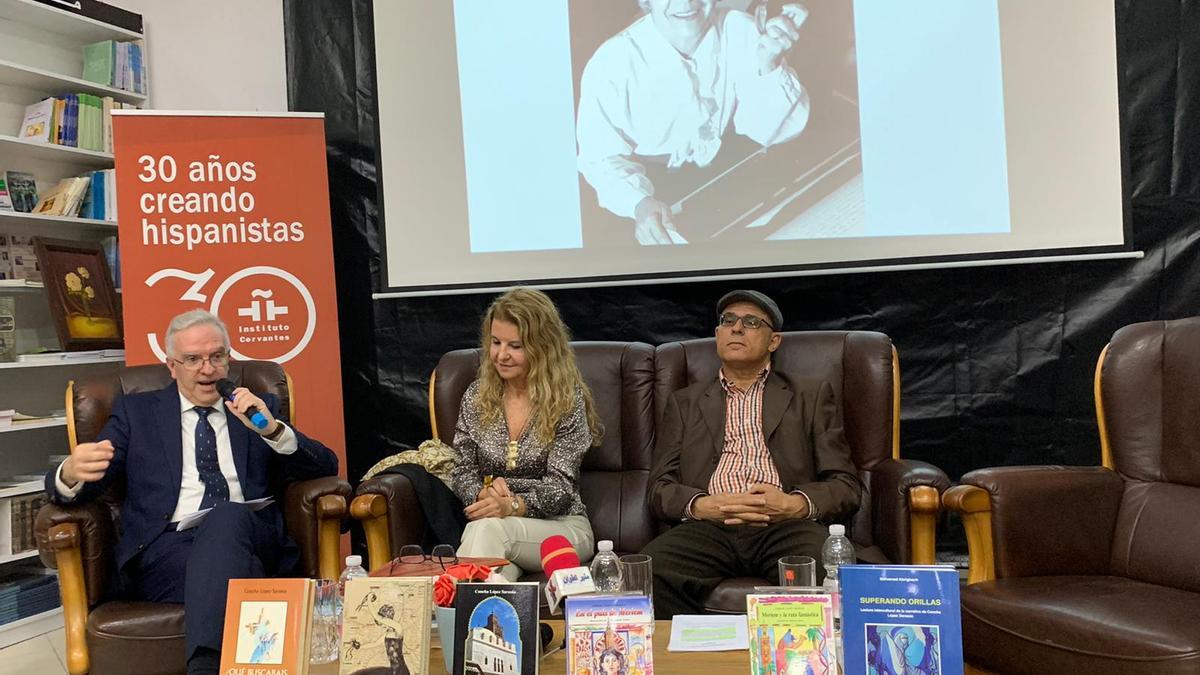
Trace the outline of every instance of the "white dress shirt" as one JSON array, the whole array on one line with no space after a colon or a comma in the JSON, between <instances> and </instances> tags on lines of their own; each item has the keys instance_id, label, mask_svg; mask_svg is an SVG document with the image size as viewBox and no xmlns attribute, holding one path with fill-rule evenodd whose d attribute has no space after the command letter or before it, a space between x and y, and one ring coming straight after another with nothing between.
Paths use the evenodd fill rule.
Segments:
<instances>
[{"instance_id":1,"label":"white dress shirt","mask_svg":"<svg viewBox=\"0 0 1200 675\"><path fill-rule=\"evenodd\" d=\"M601 206L622 217L632 217L637 203L655 191L634 156L666 156L669 169L689 162L702 167L710 164L720 149L722 136L732 120L735 131L765 146L793 139L804 129L809 117L809 96L786 61L770 72L760 73L758 47L761 36L752 18L742 11L716 9L713 25L690 58L680 53L661 34L648 14L602 44L586 65L581 79L577 131L580 172L596 191Z\"/></svg>"},{"instance_id":2,"label":"white dress shirt","mask_svg":"<svg viewBox=\"0 0 1200 675\"><path fill-rule=\"evenodd\" d=\"M177 522L184 516L198 511L205 492L205 486L199 475L196 464L195 432L199 416L194 410L196 406L180 393L182 446L182 474L179 497L171 522ZM230 423L241 424L240 420L227 414L223 400L214 405L207 418L215 433L219 466L229 486L229 500L235 502L245 502L234 460L228 429ZM294 431L284 424L284 432L275 440L262 438L277 454L287 455L294 453L298 448L298 442ZM64 499L73 499L85 485L82 481L69 488L61 479L62 464L56 471L55 485L58 492Z\"/></svg>"}]
</instances>

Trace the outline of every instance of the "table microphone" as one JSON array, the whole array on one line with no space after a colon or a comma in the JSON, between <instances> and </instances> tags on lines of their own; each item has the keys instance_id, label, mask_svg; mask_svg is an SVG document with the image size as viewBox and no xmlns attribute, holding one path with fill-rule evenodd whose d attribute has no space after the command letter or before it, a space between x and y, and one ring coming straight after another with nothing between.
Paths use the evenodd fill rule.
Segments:
<instances>
[{"instance_id":1,"label":"table microphone","mask_svg":"<svg viewBox=\"0 0 1200 675\"><path fill-rule=\"evenodd\" d=\"M266 416L255 406L251 406L244 413L254 426L261 430L268 426L269 422ZM222 378L216 382L216 389L223 398L230 402L234 400L234 392L235 386L233 382L226 378Z\"/></svg>"},{"instance_id":2,"label":"table microphone","mask_svg":"<svg viewBox=\"0 0 1200 675\"><path fill-rule=\"evenodd\" d=\"M558 608L564 597L596 592L595 586L588 567L581 566L578 554L567 538L561 535L554 535L542 541L541 550L543 571L547 574L548 580L545 591L550 614L558 613Z\"/></svg>"}]
</instances>

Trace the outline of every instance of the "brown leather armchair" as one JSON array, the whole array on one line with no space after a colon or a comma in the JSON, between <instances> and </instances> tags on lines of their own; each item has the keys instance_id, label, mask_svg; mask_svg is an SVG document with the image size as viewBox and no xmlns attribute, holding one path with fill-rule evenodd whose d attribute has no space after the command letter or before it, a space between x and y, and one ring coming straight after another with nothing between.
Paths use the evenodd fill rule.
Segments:
<instances>
[{"instance_id":1,"label":"brown leather armchair","mask_svg":"<svg viewBox=\"0 0 1200 675\"><path fill-rule=\"evenodd\" d=\"M899 364L892 341L883 333L860 331L785 332L772 367L795 376L828 380L842 404L845 433L863 488L861 505L847 529L859 557L873 562L931 564L935 561L935 529L940 507L940 493L950 486L943 471L925 462L899 459ZM670 393L696 382L714 379L720 366L713 337L659 345L655 356L656 408L660 415ZM716 613L745 613L745 596L754 586L767 584L766 579L734 578L721 583L706 600L706 610Z\"/></svg>"},{"instance_id":2,"label":"brown leather armchair","mask_svg":"<svg viewBox=\"0 0 1200 675\"><path fill-rule=\"evenodd\" d=\"M576 342L572 344L582 375L590 387L605 431L602 444L586 453L581 469L580 490L597 540L611 539L617 552L638 552L655 534L645 497L654 437L654 347L638 342ZM422 542L426 527L421 508L409 480L403 475L385 474L360 483L351 506L351 515L362 521L367 540L369 563L373 570L394 558L403 544ZM452 443L462 396L476 376L479 362L479 349L463 349L444 354L435 369L429 385L429 409L433 436L448 444Z\"/></svg>"},{"instance_id":3,"label":"brown leather armchair","mask_svg":"<svg viewBox=\"0 0 1200 675\"><path fill-rule=\"evenodd\" d=\"M862 506L850 525L852 537L866 556L878 561L930 563L934 560L934 527L940 507L939 493L950 485L943 472L923 462L898 459L899 370L890 339L878 332L787 332L775 358L778 367L800 375L828 378L843 401L848 439L865 488ZM611 539L619 552L638 551L668 524L654 522L645 496L654 441L654 426L669 393L698 380L716 377L718 363L712 338L665 344L656 349L643 343L581 342L572 343L583 375L593 392L606 432L602 445L586 454L581 471L581 493L598 540ZM375 569L396 556L401 545L422 541L426 530L421 507L406 476L382 475L361 483L351 506L351 515L363 521L371 567ZM477 373L479 352L473 349L448 352L438 363L430 383L430 415L434 436L451 443L462 395ZM744 592L766 580L734 579L720 586L710 599L709 610L745 613Z\"/></svg>"},{"instance_id":4,"label":"brown leather armchair","mask_svg":"<svg viewBox=\"0 0 1200 675\"><path fill-rule=\"evenodd\" d=\"M115 486L98 501L64 506L49 504L39 511L34 528L43 563L58 569L64 613L67 667L70 673L123 673L164 674L185 672L184 613L182 604L117 601L106 601L105 594L113 571L112 549L116 540L123 489ZM339 535L351 486L338 478L330 477L280 486L287 528L300 549L300 569L304 575L335 579L339 573ZM68 384L66 397L70 446L93 440L107 422L116 395L161 389L172 381L168 369L162 365L135 366ZM232 362L228 378L257 392L268 392L278 397L282 420L294 420L290 376L275 362Z\"/></svg>"},{"instance_id":5,"label":"brown leather armchair","mask_svg":"<svg viewBox=\"0 0 1200 675\"><path fill-rule=\"evenodd\" d=\"M1095 376L1095 397L1101 449L1101 467L1030 466L980 469L964 475L961 484L944 493L945 505L963 515L970 554L970 576L961 596L964 656L972 672L1029 673L1200 673L1200 544L1194 534L1200 501L1200 327L1200 318L1132 324L1117 331L1100 357Z\"/></svg>"}]
</instances>

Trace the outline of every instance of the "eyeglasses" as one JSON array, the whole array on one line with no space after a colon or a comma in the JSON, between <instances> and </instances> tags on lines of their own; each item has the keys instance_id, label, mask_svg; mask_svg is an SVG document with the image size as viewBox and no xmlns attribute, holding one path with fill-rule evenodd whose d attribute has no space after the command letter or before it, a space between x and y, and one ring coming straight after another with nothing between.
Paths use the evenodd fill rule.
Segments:
<instances>
[{"instance_id":1,"label":"eyeglasses","mask_svg":"<svg viewBox=\"0 0 1200 675\"><path fill-rule=\"evenodd\" d=\"M756 330L765 326L774 331L774 326L767 320L754 315L740 315L730 312L726 312L719 317L719 326L733 328L740 319L743 327L749 330Z\"/></svg>"},{"instance_id":2,"label":"eyeglasses","mask_svg":"<svg viewBox=\"0 0 1200 675\"><path fill-rule=\"evenodd\" d=\"M430 553L426 554L420 545L409 545L401 546L398 559L401 564L420 564L427 561L437 562L445 571L447 564L459 563L454 546L446 544L440 544L433 547Z\"/></svg>"},{"instance_id":3,"label":"eyeglasses","mask_svg":"<svg viewBox=\"0 0 1200 675\"><path fill-rule=\"evenodd\" d=\"M202 368L204 363L207 362L214 368L221 368L227 366L229 362L229 353L224 351L218 351L207 356L203 356L196 354L187 354L180 358L170 359L178 363L186 369L192 371L198 370Z\"/></svg>"}]
</instances>

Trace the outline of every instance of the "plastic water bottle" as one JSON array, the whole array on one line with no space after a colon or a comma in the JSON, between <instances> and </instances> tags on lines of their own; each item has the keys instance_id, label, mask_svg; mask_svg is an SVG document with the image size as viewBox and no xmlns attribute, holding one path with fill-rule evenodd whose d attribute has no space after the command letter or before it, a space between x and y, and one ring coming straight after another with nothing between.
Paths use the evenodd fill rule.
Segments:
<instances>
[{"instance_id":1,"label":"plastic water bottle","mask_svg":"<svg viewBox=\"0 0 1200 675\"><path fill-rule=\"evenodd\" d=\"M850 565L856 562L853 545L845 535L845 527L840 524L829 525L829 536L822 548L822 562L826 573L823 585L831 594L833 601L836 658L839 672L844 673L844 654L841 630L841 602L839 582L839 568L843 565Z\"/></svg>"},{"instance_id":2,"label":"plastic water bottle","mask_svg":"<svg viewBox=\"0 0 1200 675\"><path fill-rule=\"evenodd\" d=\"M342 624L346 583L351 579L368 577L368 572L362 567L362 557L359 555L348 555L345 560L345 567L340 575L339 580L337 614L337 619L340 633Z\"/></svg>"},{"instance_id":3,"label":"plastic water bottle","mask_svg":"<svg viewBox=\"0 0 1200 675\"><path fill-rule=\"evenodd\" d=\"M600 540L597 545L597 553L590 565L590 570L597 592L602 593L615 593L622 591L622 572L618 557L613 551L613 542L609 540Z\"/></svg>"}]
</instances>

